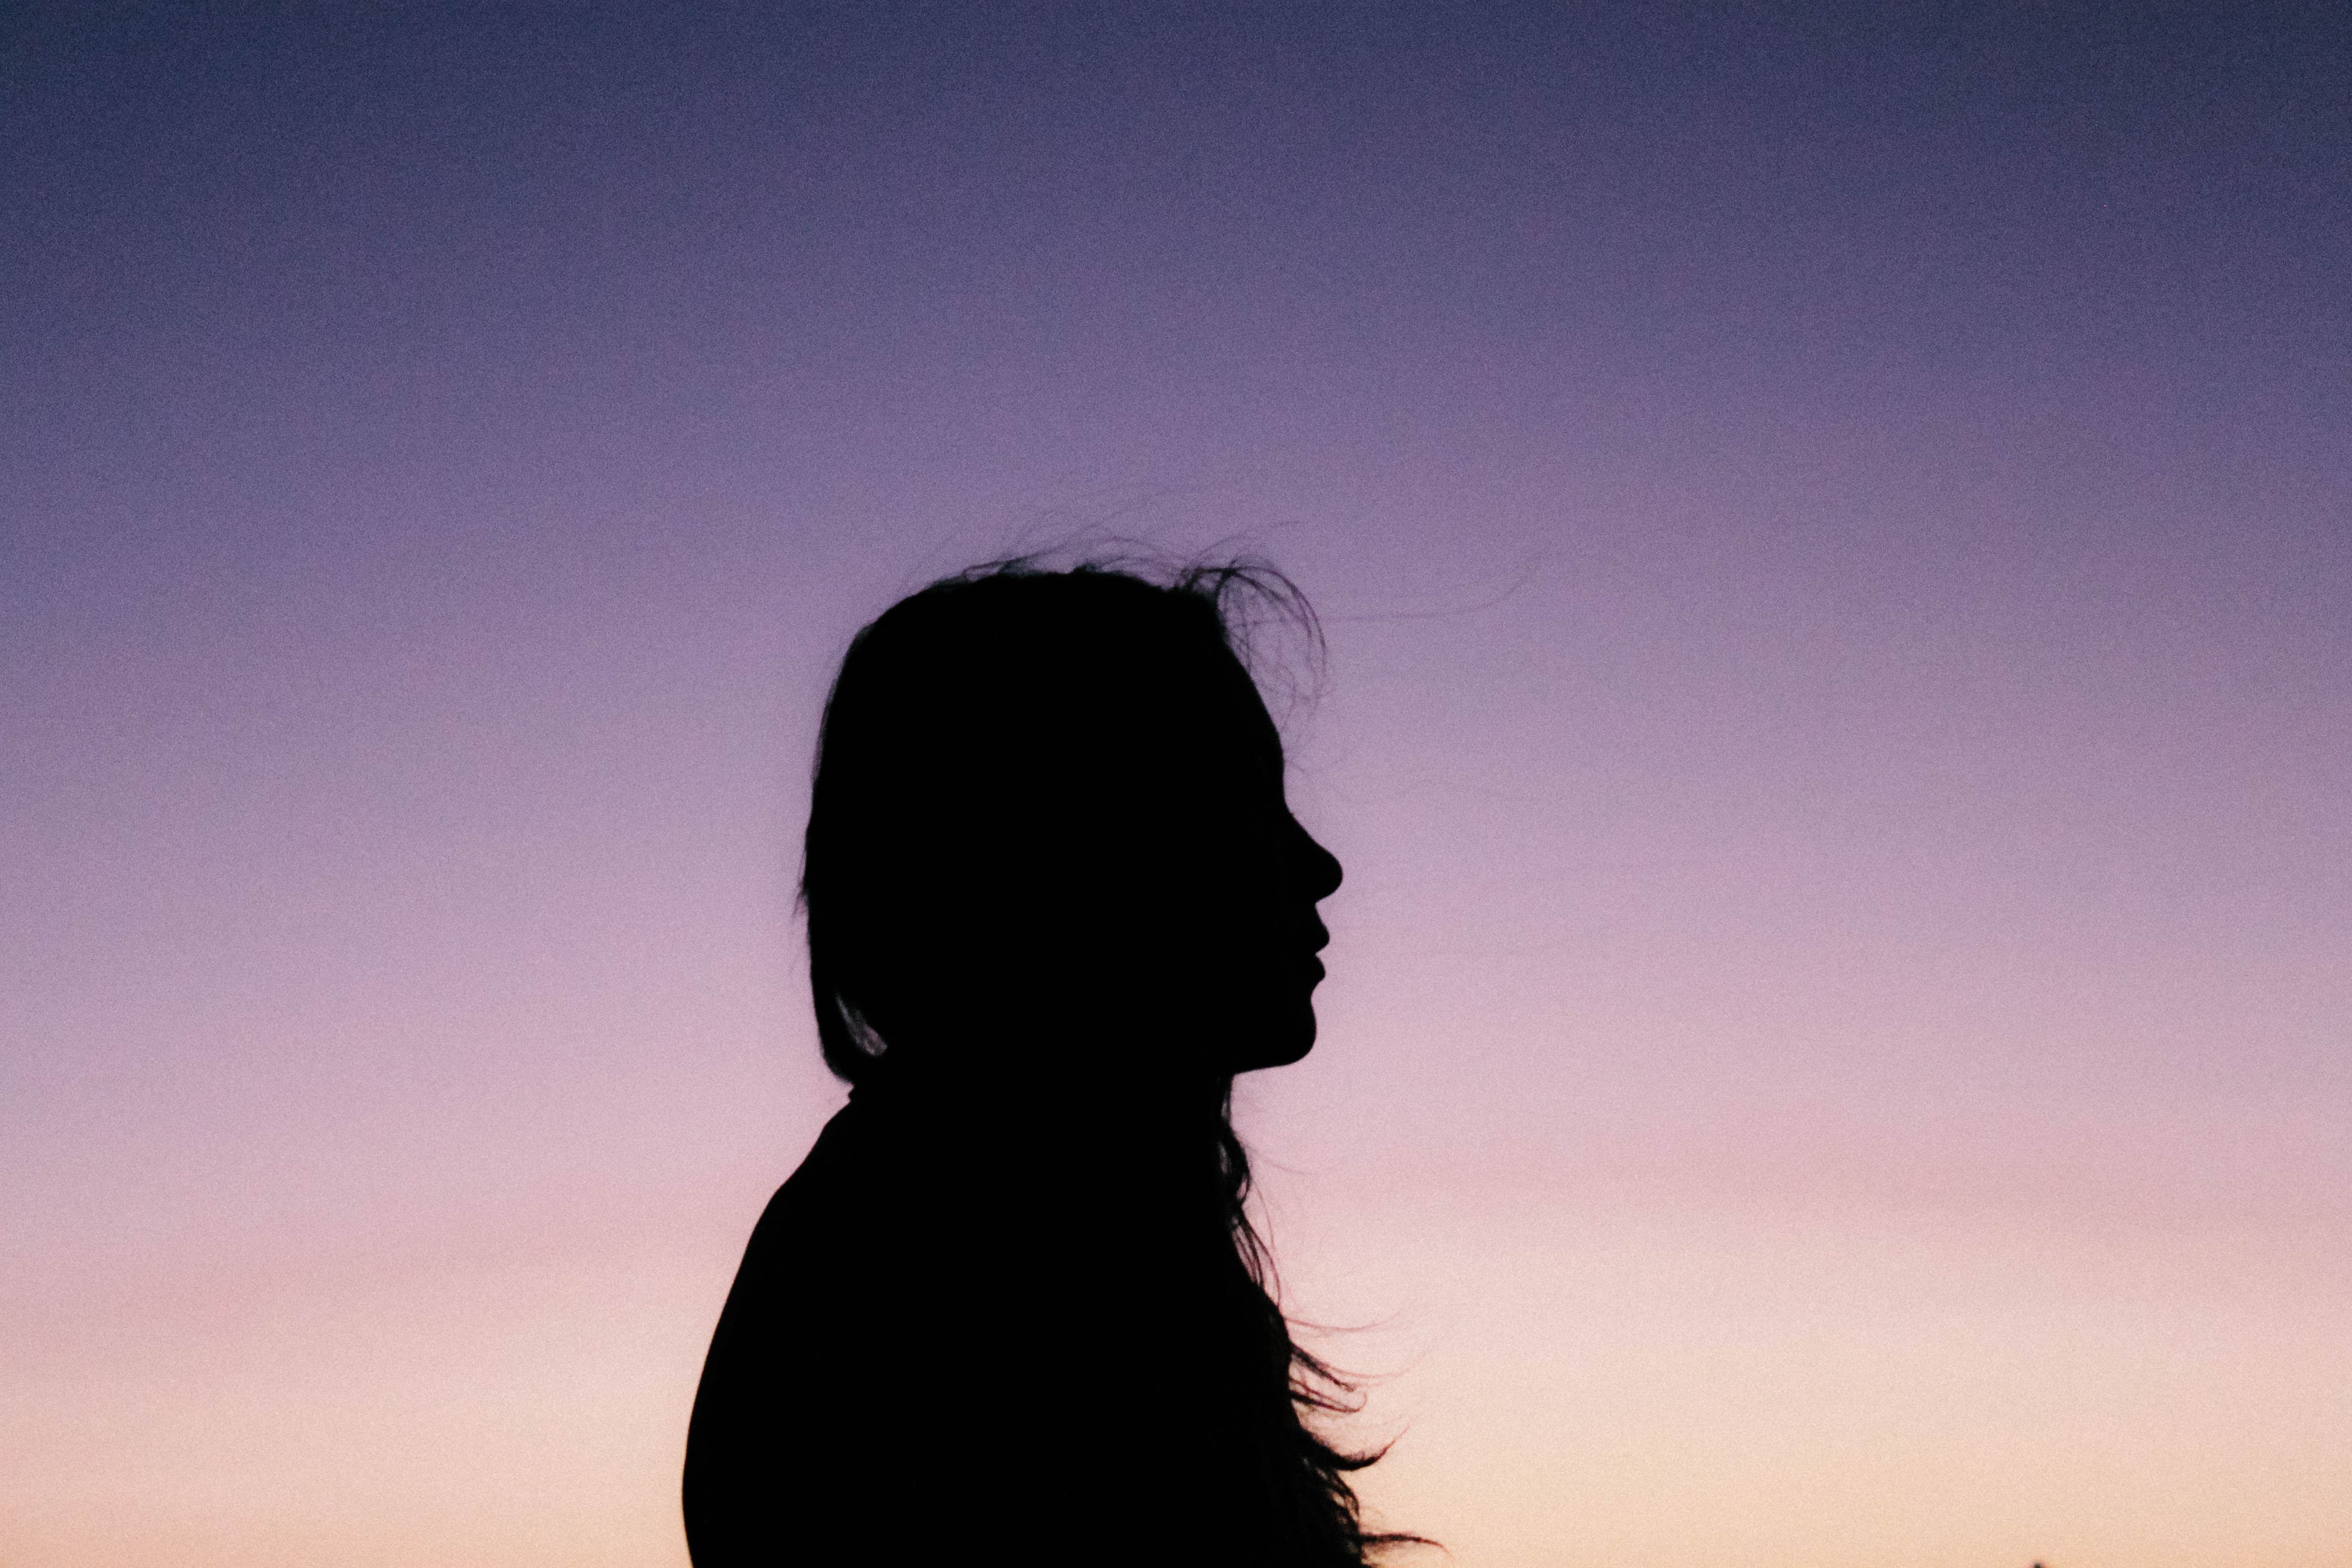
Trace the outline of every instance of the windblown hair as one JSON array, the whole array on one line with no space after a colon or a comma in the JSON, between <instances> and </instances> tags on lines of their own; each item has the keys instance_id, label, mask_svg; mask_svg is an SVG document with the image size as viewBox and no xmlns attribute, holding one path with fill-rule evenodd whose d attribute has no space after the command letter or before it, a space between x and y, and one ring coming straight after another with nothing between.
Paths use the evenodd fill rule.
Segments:
<instances>
[{"instance_id":1,"label":"windblown hair","mask_svg":"<svg viewBox=\"0 0 2352 1568\"><path fill-rule=\"evenodd\" d=\"M1387 1448L1355 1453L1337 1447L1315 1429L1315 1417L1352 1415L1362 1408L1362 1395L1355 1382L1297 1343L1278 1301L1271 1253L1248 1217L1246 1206L1252 1178L1246 1150L1231 1124L1229 1079L1216 1116L1219 1188L1225 1226L1252 1289L1243 1298L1255 1316L1257 1334L1279 1369L1286 1401L1275 1423L1295 1466L1302 1538L1328 1542L1328 1561L1348 1563L1371 1563L1382 1549L1435 1543L1410 1532L1365 1531L1360 1501L1347 1477L1379 1461Z\"/></svg>"},{"instance_id":2,"label":"windblown hair","mask_svg":"<svg viewBox=\"0 0 2352 1568\"><path fill-rule=\"evenodd\" d=\"M988 889L1023 873L1024 852L1040 843L1131 842L1160 826L1121 814L1139 778L1152 776L1158 800L1184 798L1164 784L1171 737L1213 721L1216 704L1253 682L1269 629L1295 632L1319 660L1321 635L1303 594L1276 571L1247 561L1179 568L1150 582L1124 562L1049 571L1024 558L989 564L935 584L896 605L855 638L824 710L801 887L818 1035L827 1066L854 1087L889 1076L912 1042L954 1033L947 998L989 997L1009 965L978 934L991 931ZM1231 1121L1231 1072L1206 1071L1171 1089L1169 1131L1185 1232L1203 1237L1226 1341L1247 1349L1232 1373L1231 1406L1273 1510L1274 1563L1361 1565L1380 1548L1421 1539L1367 1532L1348 1477L1381 1456L1341 1450L1316 1431L1318 1419L1360 1409L1357 1385L1297 1343L1278 1304L1270 1253L1247 1214L1250 1159Z\"/></svg>"}]
</instances>

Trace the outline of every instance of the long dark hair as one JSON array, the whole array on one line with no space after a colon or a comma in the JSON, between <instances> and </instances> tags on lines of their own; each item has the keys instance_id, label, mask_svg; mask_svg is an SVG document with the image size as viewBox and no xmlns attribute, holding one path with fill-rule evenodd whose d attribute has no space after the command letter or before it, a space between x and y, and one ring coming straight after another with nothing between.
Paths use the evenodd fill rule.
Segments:
<instances>
[{"instance_id":1,"label":"long dark hair","mask_svg":"<svg viewBox=\"0 0 2352 1568\"><path fill-rule=\"evenodd\" d=\"M1043 833L1130 843L1154 826L1122 819L1122 785L1166 765L1166 741L1252 683L1269 633L1285 630L1301 642L1309 668L1319 668L1321 635L1304 595L1276 571L1247 561L1176 568L1151 581L1126 563L1090 563L1060 572L1021 560L994 563L937 583L899 602L855 638L824 708L801 887L818 1035L828 1067L855 1088L886 1082L952 1032L952 1001L983 994L1006 967L999 954L971 950L988 916L979 892L1016 873L1023 847ZM1211 1258L1228 1340L1241 1350L1233 1394L1286 1563L1363 1563L1376 1549L1421 1538L1367 1531L1349 1476L1381 1457L1338 1448L1316 1429L1319 1419L1360 1409L1358 1386L1297 1342L1279 1304L1270 1252L1248 1215L1251 1162L1231 1120L1232 1070L1208 1067L1164 1083L1160 1099L1188 1215L1223 1237Z\"/></svg>"}]
</instances>

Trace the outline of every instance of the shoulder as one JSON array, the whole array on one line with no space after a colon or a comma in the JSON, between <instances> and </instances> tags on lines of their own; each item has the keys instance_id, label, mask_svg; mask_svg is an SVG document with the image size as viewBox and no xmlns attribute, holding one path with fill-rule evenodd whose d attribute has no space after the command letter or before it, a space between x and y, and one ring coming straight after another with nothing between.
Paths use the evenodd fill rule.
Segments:
<instances>
[{"instance_id":1,"label":"shoulder","mask_svg":"<svg viewBox=\"0 0 2352 1568\"><path fill-rule=\"evenodd\" d=\"M845 1255L870 1245L878 1215L869 1131L854 1104L835 1115L800 1164L770 1197L747 1242L713 1345L714 1357L748 1316L766 1320L789 1308L802 1312L820 1305L845 1283Z\"/></svg>"}]
</instances>

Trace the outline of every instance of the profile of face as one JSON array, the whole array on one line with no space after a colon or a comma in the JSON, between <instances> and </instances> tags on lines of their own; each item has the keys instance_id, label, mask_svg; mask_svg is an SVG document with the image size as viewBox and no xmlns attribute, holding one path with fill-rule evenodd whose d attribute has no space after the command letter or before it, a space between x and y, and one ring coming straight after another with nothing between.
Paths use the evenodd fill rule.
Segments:
<instances>
[{"instance_id":1,"label":"profile of face","mask_svg":"<svg viewBox=\"0 0 2352 1568\"><path fill-rule=\"evenodd\" d=\"M1328 935L1316 907L1340 885L1340 864L1297 823L1286 799L1282 741L1260 695L1205 602L1128 578L1046 577L979 583L901 604L852 653L825 718L805 882L814 981L871 1034L866 1052L1011 1076L1039 1068L1106 1074L1236 1073L1298 1061L1317 1038L1313 998Z\"/></svg>"},{"instance_id":2,"label":"profile of face","mask_svg":"<svg viewBox=\"0 0 2352 1568\"><path fill-rule=\"evenodd\" d=\"M1291 1064L1307 1055L1318 1035L1312 994L1326 973L1319 955L1330 939L1317 907L1341 885L1341 864L1295 818L1286 797L1281 738L1248 676L1228 653L1214 676L1215 700L1182 734L1183 756L1149 757L1115 794L1128 796L1121 816L1136 828L1107 879L1087 878L1112 915L1088 947L1103 978L1101 1000L1106 1016L1129 1018L1128 1030L1159 1050L1210 1052L1210 1066L1231 1073Z\"/></svg>"},{"instance_id":3,"label":"profile of face","mask_svg":"<svg viewBox=\"0 0 2352 1568\"><path fill-rule=\"evenodd\" d=\"M1191 961L1200 1015L1188 1021L1200 1037L1223 1045L1233 1071L1286 1065L1306 1056L1318 1034L1311 995L1326 972L1318 955L1330 940L1317 906L1339 888L1341 864L1297 822L1286 801L1280 737L1256 692L1236 665L1230 741L1222 749L1229 798L1202 816L1216 831L1189 877L1198 900L1187 912L1190 929L1202 948Z\"/></svg>"}]
</instances>

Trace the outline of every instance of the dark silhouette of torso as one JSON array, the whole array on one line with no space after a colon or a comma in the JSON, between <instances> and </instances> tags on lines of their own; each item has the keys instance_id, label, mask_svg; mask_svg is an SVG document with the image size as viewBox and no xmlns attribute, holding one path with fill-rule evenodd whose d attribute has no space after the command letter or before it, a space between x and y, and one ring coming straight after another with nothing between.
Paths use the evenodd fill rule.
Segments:
<instances>
[{"instance_id":1,"label":"dark silhouette of torso","mask_svg":"<svg viewBox=\"0 0 2352 1568\"><path fill-rule=\"evenodd\" d=\"M686 1502L697 1568L748 1563L945 1563L983 1549L1030 1563L1276 1563L1323 1561L1276 1487L1290 1411L1268 1394L1285 1386L1286 1366L1266 1367L1260 1291L1235 1255L1212 1193L1156 1163L1175 1131L1126 1125L1033 1144L965 1097L859 1089L761 1218L714 1338L691 1430Z\"/></svg>"}]
</instances>

